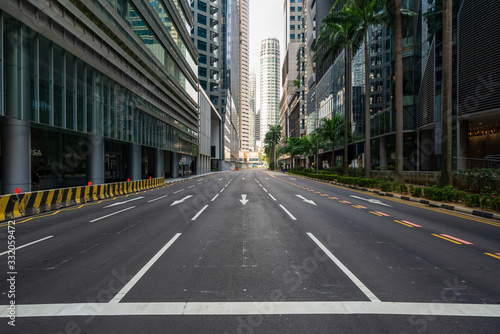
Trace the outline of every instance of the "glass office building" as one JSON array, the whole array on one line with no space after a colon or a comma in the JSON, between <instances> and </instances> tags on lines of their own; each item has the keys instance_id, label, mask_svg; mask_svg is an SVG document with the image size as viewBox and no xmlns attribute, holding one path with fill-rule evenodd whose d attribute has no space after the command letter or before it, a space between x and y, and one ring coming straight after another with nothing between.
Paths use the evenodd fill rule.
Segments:
<instances>
[{"instance_id":1,"label":"glass office building","mask_svg":"<svg viewBox=\"0 0 500 334\"><path fill-rule=\"evenodd\" d=\"M199 124L197 62L198 54L191 40L192 13L187 1L108 0L52 2L41 10L29 0L0 2L0 56L1 172L2 193L12 193L17 186L24 192L31 190L31 171L37 166L41 178L40 189L120 181L128 179L135 180L151 177L177 177L180 165L195 172L199 146Z\"/></svg>"}]
</instances>

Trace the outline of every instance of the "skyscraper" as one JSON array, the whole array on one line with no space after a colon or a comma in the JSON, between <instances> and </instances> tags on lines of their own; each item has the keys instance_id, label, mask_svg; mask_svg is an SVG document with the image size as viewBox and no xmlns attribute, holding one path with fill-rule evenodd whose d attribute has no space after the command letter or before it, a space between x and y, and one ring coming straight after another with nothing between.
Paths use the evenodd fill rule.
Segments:
<instances>
[{"instance_id":1,"label":"skyscraper","mask_svg":"<svg viewBox=\"0 0 500 334\"><path fill-rule=\"evenodd\" d=\"M250 115L249 119L250 145L250 151L255 150L256 142L256 75L253 71L250 76L250 89L249 98L250 96L249 105L249 111Z\"/></svg>"},{"instance_id":2,"label":"skyscraper","mask_svg":"<svg viewBox=\"0 0 500 334\"><path fill-rule=\"evenodd\" d=\"M243 151L247 151L251 150L250 119L251 115L250 110L250 94L249 61L249 0L239 0L239 13L240 21L239 28L240 32L239 37L240 41L239 46L239 90L239 96L240 127L239 131L241 144L239 148Z\"/></svg>"},{"instance_id":3,"label":"skyscraper","mask_svg":"<svg viewBox=\"0 0 500 334\"><path fill-rule=\"evenodd\" d=\"M279 40L275 38L269 38L261 41L260 62L260 137L261 141L264 140L269 125L279 125L279 120L280 80L280 51Z\"/></svg>"},{"instance_id":4,"label":"skyscraper","mask_svg":"<svg viewBox=\"0 0 500 334\"><path fill-rule=\"evenodd\" d=\"M220 111L220 90L219 90L221 62L220 63L221 53L221 24L219 24L221 8L221 0L214 1L206 0L199 0L191 3L192 11L193 9L194 25L193 30L191 30L191 36L199 54L199 58L198 75L201 87L205 90L211 101Z\"/></svg>"},{"instance_id":5,"label":"skyscraper","mask_svg":"<svg viewBox=\"0 0 500 334\"><path fill-rule=\"evenodd\" d=\"M190 35L193 17L187 1L54 1L40 6L40 2L28 0L20 2L0 1L0 20L4 37L0 39L0 94L2 98L0 105L0 139L2 143L0 177L3 193L13 193L17 186L24 192L31 190L30 165L39 167L40 175L62 175L43 180L42 189L69 187L91 183L96 184L116 182L129 178L133 181L153 177L178 177L180 161L184 161L194 169L199 152L199 124L197 62L198 54Z\"/></svg>"}]
</instances>

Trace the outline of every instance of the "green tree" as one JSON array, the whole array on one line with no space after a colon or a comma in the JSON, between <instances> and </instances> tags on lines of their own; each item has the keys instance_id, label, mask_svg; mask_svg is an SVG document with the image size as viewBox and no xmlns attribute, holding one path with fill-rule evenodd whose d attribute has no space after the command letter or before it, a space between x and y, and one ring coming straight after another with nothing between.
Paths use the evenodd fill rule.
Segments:
<instances>
[{"instance_id":1,"label":"green tree","mask_svg":"<svg viewBox=\"0 0 500 334\"><path fill-rule=\"evenodd\" d=\"M402 17L412 17L418 15L410 10L401 8L401 0L387 0L386 5L386 9L382 15L384 22L387 27L394 26L395 34L395 103L396 125L396 153L395 176L396 182L404 183L403 168L404 154L403 145L404 147L403 139L404 127L403 116L404 112L403 105L403 70L402 47Z\"/></svg>"},{"instance_id":2,"label":"green tree","mask_svg":"<svg viewBox=\"0 0 500 334\"><path fill-rule=\"evenodd\" d=\"M269 162L271 159L270 153L272 153L272 164L271 169L275 170L276 164L276 151L277 145L281 138L281 131L284 129L279 125L269 125L269 131L266 133L264 141L265 145L268 149L266 152L269 158Z\"/></svg>"},{"instance_id":3,"label":"green tree","mask_svg":"<svg viewBox=\"0 0 500 334\"><path fill-rule=\"evenodd\" d=\"M335 165L334 153L335 147L335 143L339 141L343 137L344 127L344 117L340 115L335 115L331 118L323 118L320 123L318 130L318 136L322 137L323 139L332 142L332 160L331 167L333 168Z\"/></svg>"},{"instance_id":4,"label":"green tree","mask_svg":"<svg viewBox=\"0 0 500 334\"><path fill-rule=\"evenodd\" d=\"M352 55L358 51L363 41L364 34L358 28L361 22L358 18L352 15L346 15L348 7L344 7L340 12L335 10L335 4L329 13L322 21L318 38L315 42L312 47L315 52L315 59L317 62L322 54L320 61L322 63L330 56L333 58L344 49L344 66L345 80L344 85L346 98L345 103L344 132L344 174L347 175L348 161L348 120L351 114L352 108ZM320 50L324 52L316 52Z\"/></svg>"},{"instance_id":5,"label":"green tree","mask_svg":"<svg viewBox=\"0 0 500 334\"><path fill-rule=\"evenodd\" d=\"M370 98L370 83L369 76L370 72L369 65L368 34L368 30L370 26L383 23L383 19L382 12L385 4L385 0L347 0L346 8L342 20L355 21L359 22L357 29L363 34L364 38L365 70L365 153L365 176L369 179L371 176L371 143Z\"/></svg>"}]
</instances>

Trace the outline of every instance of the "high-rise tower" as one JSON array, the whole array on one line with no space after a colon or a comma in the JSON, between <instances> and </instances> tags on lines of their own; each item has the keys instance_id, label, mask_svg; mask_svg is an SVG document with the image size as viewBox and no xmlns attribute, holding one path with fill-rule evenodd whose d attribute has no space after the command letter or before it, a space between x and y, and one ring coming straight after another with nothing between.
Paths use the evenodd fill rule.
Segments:
<instances>
[{"instance_id":1,"label":"high-rise tower","mask_svg":"<svg viewBox=\"0 0 500 334\"><path fill-rule=\"evenodd\" d=\"M255 133L256 125L256 75L253 71L250 76L250 89L249 98L250 96L249 105L249 111L250 115L249 119L250 145L250 151L255 150L256 142L256 137Z\"/></svg>"},{"instance_id":2,"label":"high-rise tower","mask_svg":"<svg viewBox=\"0 0 500 334\"><path fill-rule=\"evenodd\" d=\"M239 0L239 27L240 33L239 37L240 41L239 46L239 90L240 88L239 97L240 127L239 131L240 135L240 149L243 151L247 151L251 150L250 119L251 115L250 110L250 95L249 60L249 0Z\"/></svg>"},{"instance_id":3,"label":"high-rise tower","mask_svg":"<svg viewBox=\"0 0 500 334\"><path fill-rule=\"evenodd\" d=\"M260 127L260 137L261 141L265 139L265 135L268 131L268 125L278 125L279 123L280 76L280 51L279 40L275 38L269 38L261 41L260 62L260 118L261 122Z\"/></svg>"}]
</instances>

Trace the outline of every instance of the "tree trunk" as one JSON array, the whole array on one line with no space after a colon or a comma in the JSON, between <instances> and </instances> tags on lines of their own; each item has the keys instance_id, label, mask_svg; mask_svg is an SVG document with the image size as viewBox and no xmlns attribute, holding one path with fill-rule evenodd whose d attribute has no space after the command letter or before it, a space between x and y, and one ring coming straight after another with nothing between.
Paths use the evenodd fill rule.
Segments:
<instances>
[{"instance_id":1,"label":"tree trunk","mask_svg":"<svg viewBox=\"0 0 500 334\"><path fill-rule=\"evenodd\" d=\"M346 48L345 51L345 90L346 94L345 99L346 103L345 107L344 124L344 164L343 162L344 175L347 175L348 171L348 123L352 110L352 85L351 80L352 82L351 63L351 50Z\"/></svg>"},{"instance_id":2,"label":"tree trunk","mask_svg":"<svg viewBox=\"0 0 500 334\"><path fill-rule=\"evenodd\" d=\"M370 129L371 125L370 118L370 88L369 73L370 69L369 64L368 41L366 31L365 36L365 43L364 47L365 55L365 143L364 147L365 161L365 178L371 178L371 138Z\"/></svg>"},{"instance_id":3,"label":"tree trunk","mask_svg":"<svg viewBox=\"0 0 500 334\"><path fill-rule=\"evenodd\" d=\"M273 167L270 169L275 170L276 170L276 143L274 139L273 141L273 146L272 144L273 154Z\"/></svg>"},{"instance_id":4,"label":"tree trunk","mask_svg":"<svg viewBox=\"0 0 500 334\"><path fill-rule=\"evenodd\" d=\"M404 129L403 118L403 72L402 49L402 22L400 0L394 0L395 10L395 44L396 49L395 70L395 101L396 123L396 152L395 175L395 182L404 183L403 170L403 133Z\"/></svg>"},{"instance_id":5,"label":"tree trunk","mask_svg":"<svg viewBox=\"0 0 500 334\"><path fill-rule=\"evenodd\" d=\"M335 145L333 138L332 139L332 163L330 167L332 168L332 172L333 172L335 165L334 153Z\"/></svg>"},{"instance_id":6,"label":"tree trunk","mask_svg":"<svg viewBox=\"0 0 500 334\"><path fill-rule=\"evenodd\" d=\"M452 185L452 110L452 0L443 0L443 40L442 63L442 148L441 173L440 186Z\"/></svg>"}]
</instances>

